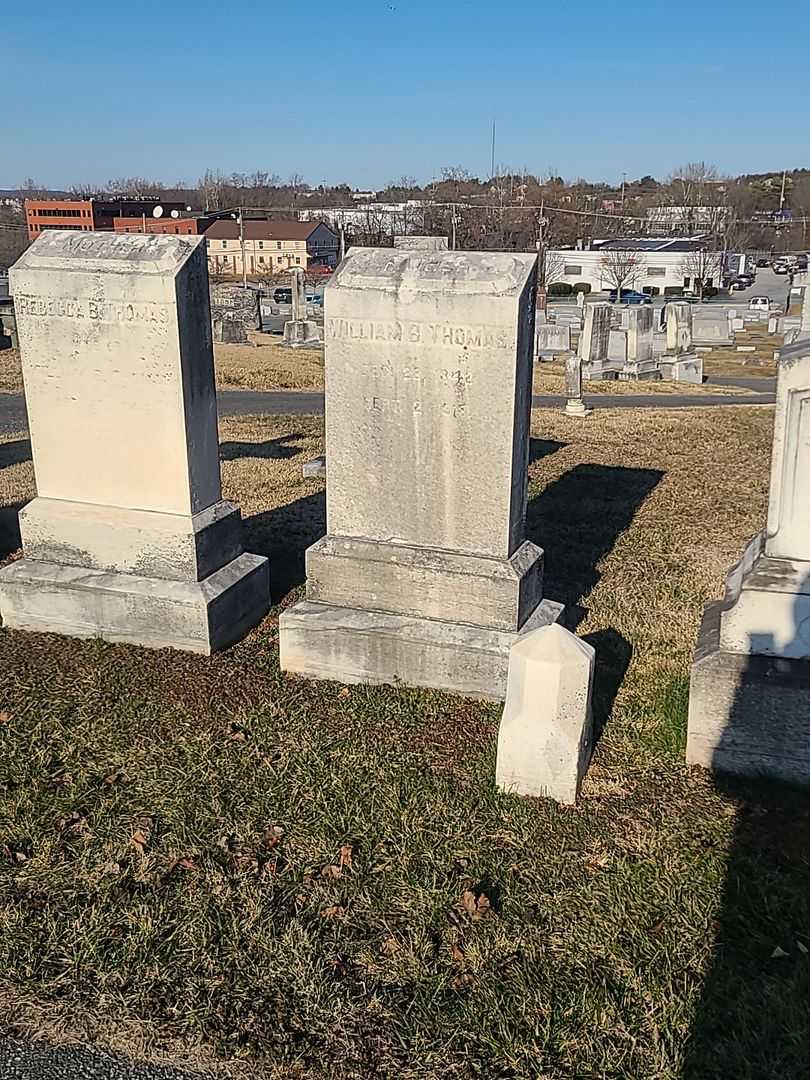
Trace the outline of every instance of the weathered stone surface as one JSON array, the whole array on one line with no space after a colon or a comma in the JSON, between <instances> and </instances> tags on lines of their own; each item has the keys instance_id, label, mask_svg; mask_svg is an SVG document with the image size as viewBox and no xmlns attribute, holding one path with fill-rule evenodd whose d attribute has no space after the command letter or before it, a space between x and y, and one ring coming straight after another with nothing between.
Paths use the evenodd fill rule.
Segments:
<instances>
[{"instance_id":1,"label":"weathered stone surface","mask_svg":"<svg viewBox=\"0 0 810 1080\"><path fill-rule=\"evenodd\" d=\"M810 341L801 341L783 350L779 370L767 529L749 543L739 563L729 572L724 599L706 609L702 634L692 671L687 752L689 760L720 769L810 783L810 586L810 407Z\"/></svg>"},{"instance_id":2,"label":"weathered stone surface","mask_svg":"<svg viewBox=\"0 0 810 1080\"><path fill-rule=\"evenodd\" d=\"M501 789L525 796L549 797L566 804L575 804L592 751L592 691L595 655L594 648L557 624L552 624L521 636L510 650L506 701L499 729L496 774L496 782Z\"/></svg>"},{"instance_id":3,"label":"weathered stone surface","mask_svg":"<svg viewBox=\"0 0 810 1080\"><path fill-rule=\"evenodd\" d=\"M692 315L691 306L687 303L674 302L666 304L666 326L667 354L671 356L678 356L690 353L692 346Z\"/></svg>"},{"instance_id":4,"label":"weathered stone surface","mask_svg":"<svg viewBox=\"0 0 810 1080\"><path fill-rule=\"evenodd\" d=\"M565 390L567 401L565 411L567 415L582 417L590 414L584 404L582 396L582 357L574 355L566 358L565 381Z\"/></svg>"},{"instance_id":5,"label":"weathered stone surface","mask_svg":"<svg viewBox=\"0 0 810 1080\"><path fill-rule=\"evenodd\" d=\"M583 377L590 379L615 379L617 375L616 363L610 358L612 306L605 302L597 302L584 306L584 325L579 341L578 354L583 360Z\"/></svg>"},{"instance_id":6,"label":"weathered stone surface","mask_svg":"<svg viewBox=\"0 0 810 1080\"><path fill-rule=\"evenodd\" d=\"M53 231L40 236L10 272L20 324L22 362L38 496L19 514L25 560L0 572L0 610L6 625L47 629L47 612L52 609L54 631L200 649L203 638L187 633L182 620L196 603L196 627L211 604L242 622L242 609L260 617L269 605L269 578L263 560L243 557L238 510L221 499L216 408L206 258L203 238L132 234L81 234ZM207 640L210 649L230 636L223 625ZM177 604L184 609L179 624L170 613ZM238 613L221 589L238 597Z\"/></svg>"},{"instance_id":7,"label":"weathered stone surface","mask_svg":"<svg viewBox=\"0 0 810 1080\"><path fill-rule=\"evenodd\" d=\"M541 357L551 357L571 351L571 326L552 323L543 323L536 325L536 334L535 355Z\"/></svg>"},{"instance_id":8,"label":"weathered stone surface","mask_svg":"<svg viewBox=\"0 0 810 1080\"><path fill-rule=\"evenodd\" d=\"M324 454L319 456L304 463L302 467L302 475L307 478L326 476L326 458Z\"/></svg>"},{"instance_id":9,"label":"weathered stone surface","mask_svg":"<svg viewBox=\"0 0 810 1080\"><path fill-rule=\"evenodd\" d=\"M628 363L643 364L653 360L653 327L654 315L652 306L644 305L627 308L623 313L627 334L627 353Z\"/></svg>"},{"instance_id":10,"label":"weathered stone surface","mask_svg":"<svg viewBox=\"0 0 810 1080\"><path fill-rule=\"evenodd\" d=\"M376 682L393 680L497 697L504 689L508 646L527 621L555 619L560 607L542 602L542 552L524 539L533 343L535 258L529 255L352 249L326 289L326 438L329 473L327 536L307 552L307 601L284 613L280 622L282 667L302 674Z\"/></svg>"},{"instance_id":11,"label":"weathered stone surface","mask_svg":"<svg viewBox=\"0 0 810 1080\"><path fill-rule=\"evenodd\" d=\"M210 291L213 340L219 343L244 343L248 342L247 331L261 329L260 294L257 289L243 289L241 285L223 284L213 284Z\"/></svg>"},{"instance_id":12,"label":"weathered stone surface","mask_svg":"<svg viewBox=\"0 0 810 1080\"><path fill-rule=\"evenodd\" d=\"M723 308L713 308L710 304L696 308L693 313L693 343L704 345L714 345L731 344L733 340L730 323L727 313Z\"/></svg>"},{"instance_id":13,"label":"weathered stone surface","mask_svg":"<svg viewBox=\"0 0 810 1080\"><path fill-rule=\"evenodd\" d=\"M393 239L393 249L408 250L443 251L448 250L448 238L444 236L418 235L395 235Z\"/></svg>"},{"instance_id":14,"label":"weathered stone surface","mask_svg":"<svg viewBox=\"0 0 810 1080\"><path fill-rule=\"evenodd\" d=\"M664 380L702 385L703 381L703 359L695 354L690 355L683 355L676 359L672 359L664 356L659 359L661 376Z\"/></svg>"}]
</instances>

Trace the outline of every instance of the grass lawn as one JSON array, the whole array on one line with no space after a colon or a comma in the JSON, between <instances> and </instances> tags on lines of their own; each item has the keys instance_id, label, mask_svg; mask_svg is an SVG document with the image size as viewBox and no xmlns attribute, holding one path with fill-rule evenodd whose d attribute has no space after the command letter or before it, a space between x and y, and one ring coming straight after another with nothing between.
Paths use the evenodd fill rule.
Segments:
<instances>
[{"instance_id":1,"label":"grass lawn","mask_svg":"<svg viewBox=\"0 0 810 1080\"><path fill-rule=\"evenodd\" d=\"M21 1037L98 1042L140 1059L216 1067L229 1077L316 1078L626 1078L748 1080L806 1077L810 1052L810 797L714 778L683 763L688 670L702 604L720 591L723 573L764 519L772 409L599 412L583 423L546 410L534 414L528 534L547 550L546 594L572 605L578 631L597 647L597 723L604 728L578 809L500 795L492 783L499 707L431 692L298 681L278 673L277 609L243 643L214 658L1 631L0 653L0 1025ZM224 421L221 431L225 495L241 503L250 548L272 555L274 585L283 605L300 595L304 548L324 527L323 482L301 479L300 464L322 448L319 419L275 417ZM0 444L0 493L9 507L31 495L32 473L24 439ZM9 514L5 550L15 543Z\"/></svg>"},{"instance_id":2,"label":"grass lawn","mask_svg":"<svg viewBox=\"0 0 810 1080\"><path fill-rule=\"evenodd\" d=\"M691 384L660 380L636 380L632 381L606 380L587 380L583 380L583 396L587 398L593 395L607 394L614 395L621 394L636 395L650 394L659 395L689 395L699 398L701 394L737 396L744 396L749 392L740 388ZM535 362L533 374L533 393L537 395L544 394L564 394L565 390L564 380L565 366L562 360ZM740 366L739 374L744 375L748 371ZM704 373L709 374L706 368L704 361ZM724 370L723 374L731 373Z\"/></svg>"}]
</instances>

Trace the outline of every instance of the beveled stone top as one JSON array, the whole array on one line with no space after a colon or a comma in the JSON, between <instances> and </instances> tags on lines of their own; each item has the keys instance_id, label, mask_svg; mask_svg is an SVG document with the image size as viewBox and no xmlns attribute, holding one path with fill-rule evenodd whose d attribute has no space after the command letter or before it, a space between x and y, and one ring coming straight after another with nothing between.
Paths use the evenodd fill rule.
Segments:
<instances>
[{"instance_id":1,"label":"beveled stone top","mask_svg":"<svg viewBox=\"0 0 810 1080\"><path fill-rule=\"evenodd\" d=\"M49 271L69 270L73 273L102 273L140 275L175 275L205 240L202 236L99 232L81 232L69 230L47 230L41 234L16 262L12 268L11 280L22 271L44 270Z\"/></svg>"},{"instance_id":2,"label":"beveled stone top","mask_svg":"<svg viewBox=\"0 0 810 1080\"><path fill-rule=\"evenodd\" d=\"M434 251L398 249L352 248L326 287L328 291L340 289L373 289L396 293L447 293L495 297L520 295L528 282L536 262L536 255L528 253Z\"/></svg>"}]
</instances>

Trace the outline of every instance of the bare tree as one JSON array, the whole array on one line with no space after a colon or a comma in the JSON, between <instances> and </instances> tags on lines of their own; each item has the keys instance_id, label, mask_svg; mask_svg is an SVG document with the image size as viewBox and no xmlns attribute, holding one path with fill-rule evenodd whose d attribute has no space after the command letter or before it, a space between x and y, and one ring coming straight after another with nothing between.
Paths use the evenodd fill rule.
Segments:
<instances>
[{"instance_id":1,"label":"bare tree","mask_svg":"<svg viewBox=\"0 0 810 1080\"><path fill-rule=\"evenodd\" d=\"M631 288L638 282L642 269L637 253L631 250L611 248L603 252L600 261L600 268L602 275L617 292L617 302L621 302L622 290Z\"/></svg>"},{"instance_id":2,"label":"bare tree","mask_svg":"<svg viewBox=\"0 0 810 1080\"><path fill-rule=\"evenodd\" d=\"M697 292L702 303L706 288L722 285L721 275L723 258L722 253L711 246L712 242L708 241L703 245L685 253L680 268L683 275L692 279L692 286Z\"/></svg>"},{"instance_id":3,"label":"bare tree","mask_svg":"<svg viewBox=\"0 0 810 1080\"><path fill-rule=\"evenodd\" d=\"M538 249L538 289L547 289L549 285L553 284L558 281L564 276L565 258L563 254L544 245Z\"/></svg>"}]
</instances>

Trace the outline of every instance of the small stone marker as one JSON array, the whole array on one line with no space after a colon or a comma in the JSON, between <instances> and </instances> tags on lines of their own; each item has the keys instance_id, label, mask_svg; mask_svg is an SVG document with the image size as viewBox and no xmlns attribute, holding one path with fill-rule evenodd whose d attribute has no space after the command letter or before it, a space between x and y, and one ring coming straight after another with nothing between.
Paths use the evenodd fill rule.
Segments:
<instances>
[{"instance_id":1,"label":"small stone marker","mask_svg":"<svg viewBox=\"0 0 810 1080\"><path fill-rule=\"evenodd\" d=\"M571 351L571 328L567 325L560 325L553 323L541 323L536 325L535 339L536 337L535 354L539 358L552 357Z\"/></svg>"},{"instance_id":2,"label":"small stone marker","mask_svg":"<svg viewBox=\"0 0 810 1080\"><path fill-rule=\"evenodd\" d=\"M693 310L693 343L708 346L732 344L731 322L725 309L709 305L701 305Z\"/></svg>"},{"instance_id":3,"label":"small stone marker","mask_svg":"<svg viewBox=\"0 0 810 1080\"><path fill-rule=\"evenodd\" d=\"M217 343L248 343L248 332L261 329L260 292L254 289L243 289L241 285L221 284L211 284L211 311L213 339Z\"/></svg>"},{"instance_id":4,"label":"small stone marker","mask_svg":"<svg viewBox=\"0 0 810 1080\"><path fill-rule=\"evenodd\" d=\"M616 379L617 373L608 362L612 313L610 304L605 302L596 302L586 306L584 310L584 326L579 343L579 353L583 361L583 377L593 379Z\"/></svg>"},{"instance_id":5,"label":"small stone marker","mask_svg":"<svg viewBox=\"0 0 810 1080\"><path fill-rule=\"evenodd\" d=\"M350 682L401 682L498 699L505 693L509 650L519 633L556 620L562 608L542 597L542 551L525 538L525 523L534 318L536 257L528 254L405 251L355 248L349 252L325 291L326 453L328 464L327 535L307 551L307 599L284 612L280 622L281 667L289 672Z\"/></svg>"},{"instance_id":6,"label":"small stone marker","mask_svg":"<svg viewBox=\"0 0 810 1080\"><path fill-rule=\"evenodd\" d=\"M496 782L500 789L525 796L548 797L565 804L575 804L593 749L591 702L595 656L594 648L559 625L551 625L522 636L513 646L509 658L507 695L498 735Z\"/></svg>"},{"instance_id":7,"label":"small stone marker","mask_svg":"<svg viewBox=\"0 0 810 1080\"><path fill-rule=\"evenodd\" d=\"M582 395L582 357L574 355L566 358L565 383L565 392L567 400L565 411L567 415L577 417L585 417L591 413L585 406Z\"/></svg>"},{"instance_id":8,"label":"small stone marker","mask_svg":"<svg viewBox=\"0 0 810 1080\"><path fill-rule=\"evenodd\" d=\"M577 294L577 304L580 309L583 309L585 305L585 295L584 291L579 290Z\"/></svg>"},{"instance_id":9,"label":"small stone marker","mask_svg":"<svg viewBox=\"0 0 810 1080\"><path fill-rule=\"evenodd\" d=\"M22 364L38 496L19 512L25 558L0 570L0 610L5 626L208 652L228 646L261 620L270 605L268 559L243 553L240 511L221 497L216 405L205 240L201 237L49 231L39 236L11 270L20 331Z\"/></svg>"},{"instance_id":10,"label":"small stone marker","mask_svg":"<svg viewBox=\"0 0 810 1080\"><path fill-rule=\"evenodd\" d=\"M393 249L406 250L443 251L448 250L448 238L444 236L416 235L395 235L393 241Z\"/></svg>"},{"instance_id":11,"label":"small stone marker","mask_svg":"<svg viewBox=\"0 0 810 1080\"><path fill-rule=\"evenodd\" d=\"M304 270L298 266L290 269L292 284L292 319L284 324L284 344L293 347L313 346L320 343L320 335L318 325L315 321L307 319L306 284Z\"/></svg>"},{"instance_id":12,"label":"small stone marker","mask_svg":"<svg viewBox=\"0 0 810 1080\"><path fill-rule=\"evenodd\" d=\"M687 748L687 761L723 771L810 785L810 505L810 341L801 340L781 351L779 368L767 528L749 543L740 562L728 573L724 599L706 606L691 674Z\"/></svg>"}]
</instances>

